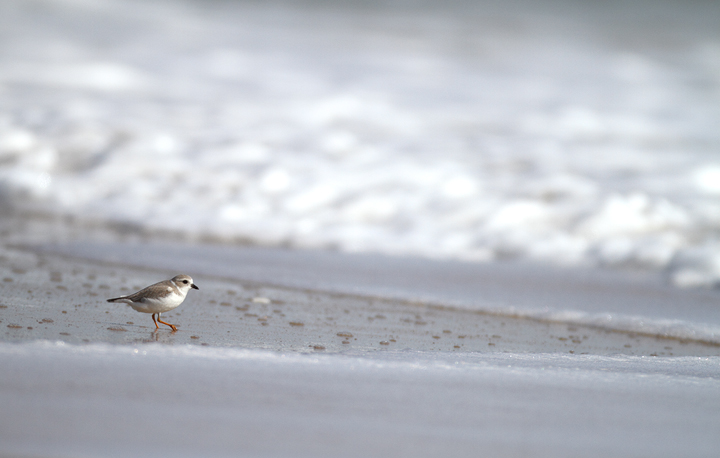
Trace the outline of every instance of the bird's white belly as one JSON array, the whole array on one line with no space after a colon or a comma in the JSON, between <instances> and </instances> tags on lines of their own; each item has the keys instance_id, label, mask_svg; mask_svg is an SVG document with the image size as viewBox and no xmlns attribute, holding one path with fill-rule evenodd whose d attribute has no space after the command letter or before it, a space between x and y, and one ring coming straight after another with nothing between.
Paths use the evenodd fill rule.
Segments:
<instances>
[{"instance_id":1,"label":"bird's white belly","mask_svg":"<svg viewBox=\"0 0 720 458\"><path fill-rule=\"evenodd\" d=\"M130 304L133 309L139 312L150 313L161 313L169 311L179 306L184 301L184 297L178 294L172 294L160 299L153 299L145 298L140 302L131 302Z\"/></svg>"}]
</instances>

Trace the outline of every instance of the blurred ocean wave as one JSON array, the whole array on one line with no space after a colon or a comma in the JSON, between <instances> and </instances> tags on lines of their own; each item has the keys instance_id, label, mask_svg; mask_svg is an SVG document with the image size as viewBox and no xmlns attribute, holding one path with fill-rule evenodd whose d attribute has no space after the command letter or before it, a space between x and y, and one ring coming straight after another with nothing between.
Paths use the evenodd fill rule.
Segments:
<instances>
[{"instance_id":1,"label":"blurred ocean wave","mask_svg":"<svg viewBox=\"0 0 720 458\"><path fill-rule=\"evenodd\" d=\"M720 8L716 3L630 2L606 7L578 1L409 3L401 2L157 2L64 0L5 2L0 6L0 203L11 208L178 231L190 239L206 236L265 244L479 261L516 258L571 265L629 266L667 272L679 286L716 286L720 280L720 134Z\"/></svg>"}]
</instances>

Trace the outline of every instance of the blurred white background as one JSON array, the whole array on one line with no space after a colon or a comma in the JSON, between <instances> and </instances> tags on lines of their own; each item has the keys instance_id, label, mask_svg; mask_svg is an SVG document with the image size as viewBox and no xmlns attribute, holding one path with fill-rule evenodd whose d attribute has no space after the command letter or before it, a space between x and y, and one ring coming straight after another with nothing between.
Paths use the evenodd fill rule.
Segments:
<instances>
[{"instance_id":1,"label":"blurred white background","mask_svg":"<svg viewBox=\"0 0 720 458\"><path fill-rule=\"evenodd\" d=\"M0 206L6 214L72 215L79 221L134 224L148 231L175 231L189 240L209 237L222 241L483 261L518 259L569 265L603 265L657 270L681 286L716 285L720 279L720 9L718 2L544 0L419 2L405 1L312 1L290 2L214 1L30 0L0 2Z\"/></svg>"}]
</instances>

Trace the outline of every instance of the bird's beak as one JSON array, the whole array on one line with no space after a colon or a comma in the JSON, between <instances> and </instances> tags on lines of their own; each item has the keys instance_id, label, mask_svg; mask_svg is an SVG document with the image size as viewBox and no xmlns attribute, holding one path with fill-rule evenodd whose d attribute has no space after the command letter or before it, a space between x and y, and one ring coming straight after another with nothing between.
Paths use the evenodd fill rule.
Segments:
<instances>
[{"instance_id":1,"label":"bird's beak","mask_svg":"<svg viewBox=\"0 0 720 458\"><path fill-rule=\"evenodd\" d=\"M193 285L192 283L191 288L198 290L199 290L199 287L194 284Z\"/></svg>"}]
</instances>

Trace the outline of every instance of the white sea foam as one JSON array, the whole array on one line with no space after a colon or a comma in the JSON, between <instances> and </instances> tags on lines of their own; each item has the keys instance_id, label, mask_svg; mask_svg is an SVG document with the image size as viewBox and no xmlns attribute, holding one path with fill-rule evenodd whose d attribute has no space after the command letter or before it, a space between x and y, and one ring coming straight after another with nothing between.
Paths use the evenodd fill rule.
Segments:
<instances>
[{"instance_id":1,"label":"white sea foam","mask_svg":"<svg viewBox=\"0 0 720 458\"><path fill-rule=\"evenodd\" d=\"M550 20L534 6L512 12L487 5L479 9L459 1L440 13L432 7L407 9L397 5L368 8L211 3L159 2L68 2L4 3L0 14L4 36L0 62L0 202L15 207L179 231L191 238L203 235L301 247L333 247L352 252L376 252L479 261L515 257L571 265L627 265L669 271L677 286L713 285L720 279L719 206L720 134L717 9L668 7L641 24L624 25L588 12L590 5L574 5L579 15L559 7ZM623 11L622 17L646 16L639 4ZM503 27L498 16L520 27Z\"/></svg>"}]
</instances>

